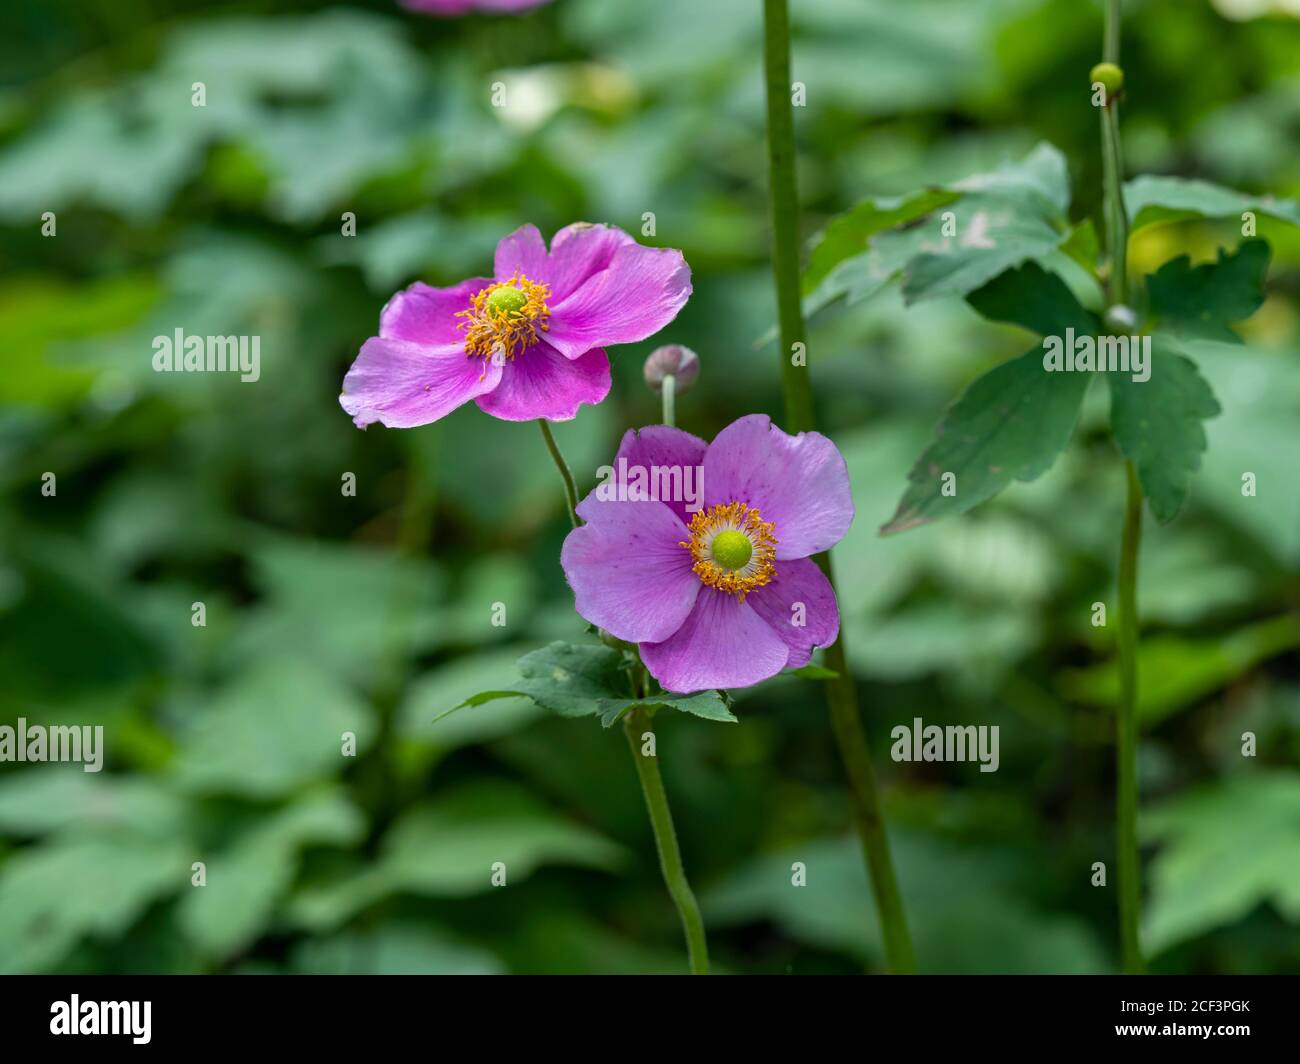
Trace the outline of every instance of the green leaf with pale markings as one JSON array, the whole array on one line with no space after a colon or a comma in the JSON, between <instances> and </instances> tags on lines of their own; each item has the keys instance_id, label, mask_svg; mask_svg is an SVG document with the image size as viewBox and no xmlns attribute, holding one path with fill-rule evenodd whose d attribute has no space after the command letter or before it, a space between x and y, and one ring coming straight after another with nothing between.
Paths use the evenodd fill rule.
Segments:
<instances>
[{"instance_id":1,"label":"green leaf with pale markings","mask_svg":"<svg viewBox=\"0 0 1300 1064\"><path fill-rule=\"evenodd\" d=\"M905 299L910 302L947 296L964 296L1013 266L1052 255L1066 237L1069 182L1063 155L1049 144L1039 144L1026 158L942 188L927 190L899 200L869 200L831 222L813 251L804 281L806 315L842 297L851 303L869 297L901 274Z\"/></svg>"},{"instance_id":2,"label":"green leaf with pale markings","mask_svg":"<svg viewBox=\"0 0 1300 1064\"><path fill-rule=\"evenodd\" d=\"M904 197L866 200L846 213L836 216L820 234L809 256L808 265L803 277L804 293L813 293L839 263L867 251L871 239L875 234L907 224L959 199L961 193L940 189L929 189Z\"/></svg>"},{"instance_id":3,"label":"green leaf with pale markings","mask_svg":"<svg viewBox=\"0 0 1300 1064\"><path fill-rule=\"evenodd\" d=\"M1029 197L1024 198L999 191L968 194L952 208L954 235L947 237L934 224L930 243L904 267L903 295L907 303L942 297L962 297L1013 266L1050 255L1064 240L1063 218L1047 210L1046 201Z\"/></svg>"}]
</instances>

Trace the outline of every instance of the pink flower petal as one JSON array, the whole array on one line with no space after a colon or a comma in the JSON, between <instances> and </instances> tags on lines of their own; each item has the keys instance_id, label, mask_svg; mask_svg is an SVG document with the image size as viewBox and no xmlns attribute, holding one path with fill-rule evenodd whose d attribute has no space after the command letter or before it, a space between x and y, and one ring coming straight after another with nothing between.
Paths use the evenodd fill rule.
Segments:
<instances>
[{"instance_id":1,"label":"pink flower petal","mask_svg":"<svg viewBox=\"0 0 1300 1064\"><path fill-rule=\"evenodd\" d=\"M707 446L704 441L677 428L661 425L653 425L637 430L629 430L625 433L611 467L614 474L613 485L618 486L625 468L633 476L632 470L638 468L666 473L669 481L681 487L683 491L669 493L683 497L668 498L660 497L657 501L668 506L683 523L689 523L692 512L686 508L692 500L685 498L688 488L700 496L703 483L702 466ZM578 506L579 515L588 520L594 519L596 509L602 505L594 489ZM619 461L625 459L626 467Z\"/></svg>"},{"instance_id":2,"label":"pink flower petal","mask_svg":"<svg viewBox=\"0 0 1300 1064\"><path fill-rule=\"evenodd\" d=\"M737 688L751 686L779 673L789 658L789 648L779 634L746 602L741 604L735 596L701 586L695 605L683 624L673 635L658 643L641 643L640 648L643 663L666 690L682 694L714 688Z\"/></svg>"},{"instance_id":3,"label":"pink flower petal","mask_svg":"<svg viewBox=\"0 0 1300 1064\"><path fill-rule=\"evenodd\" d=\"M820 433L806 432L793 437L773 425L766 415L747 415L732 423L715 437L705 456L705 494L708 505L739 501L760 511L763 520L775 522L777 560L803 558L828 549L841 539L853 521L854 511L846 464L835 445Z\"/></svg>"},{"instance_id":4,"label":"pink flower petal","mask_svg":"<svg viewBox=\"0 0 1300 1064\"><path fill-rule=\"evenodd\" d=\"M745 600L790 648L787 668L799 668L808 663L813 648L831 645L838 636L839 616L835 594L828 580L816 563L808 559L792 559L777 563L775 577L767 584L749 593Z\"/></svg>"},{"instance_id":5,"label":"pink flower petal","mask_svg":"<svg viewBox=\"0 0 1300 1064\"><path fill-rule=\"evenodd\" d=\"M538 341L501 367L500 384L489 393L480 396L476 403L483 411L502 420L521 421L543 418L553 421L572 420L581 404L599 404L609 392L611 381L608 358L602 349L592 350L575 359L566 358L544 341Z\"/></svg>"},{"instance_id":6,"label":"pink flower petal","mask_svg":"<svg viewBox=\"0 0 1300 1064\"><path fill-rule=\"evenodd\" d=\"M667 507L657 502L606 502L591 508L588 523L570 532L564 543L560 559L567 579L574 591L577 612L588 621L629 642L664 640L678 629L692 609L701 585L691 568L693 560L689 551L679 545L687 536L685 527Z\"/></svg>"},{"instance_id":7,"label":"pink flower petal","mask_svg":"<svg viewBox=\"0 0 1300 1064\"><path fill-rule=\"evenodd\" d=\"M544 283L549 257L544 239L534 224L526 224L502 239L497 245L494 261L494 273L497 281L506 281L518 272L534 282Z\"/></svg>"},{"instance_id":8,"label":"pink flower petal","mask_svg":"<svg viewBox=\"0 0 1300 1064\"><path fill-rule=\"evenodd\" d=\"M339 403L360 428L377 421L391 428L409 428L436 421L469 400L493 391L501 379L501 368L483 360L468 358L460 345L431 346L398 339L374 337L367 340L345 377Z\"/></svg>"},{"instance_id":9,"label":"pink flower petal","mask_svg":"<svg viewBox=\"0 0 1300 1064\"><path fill-rule=\"evenodd\" d=\"M555 234L552 240L549 260L546 268L545 283L549 286L551 306L557 305L593 276L608 268L617 250L623 246L635 245L634 239L623 230L607 225L581 222L569 225Z\"/></svg>"},{"instance_id":10,"label":"pink flower petal","mask_svg":"<svg viewBox=\"0 0 1300 1064\"><path fill-rule=\"evenodd\" d=\"M395 294L383 308L380 318L380 337L430 345L463 345L465 332L457 327L461 320L456 315L470 306L472 296L493 282L487 278L472 278L448 288L437 288L418 282Z\"/></svg>"},{"instance_id":11,"label":"pink flower petal","mask_svg":"<svg viewBox=\"0 0 1300 1064\"><path fill-rule=\"evenodd\" d=\"M639 341L656 333L673 320L692 294L691 272L679 250L646 247L632 242L616 247L605 270L595 274L564 299L553 303L547 341L568 357L576 357L591 348Z\"/></svg>"}]
</instances>

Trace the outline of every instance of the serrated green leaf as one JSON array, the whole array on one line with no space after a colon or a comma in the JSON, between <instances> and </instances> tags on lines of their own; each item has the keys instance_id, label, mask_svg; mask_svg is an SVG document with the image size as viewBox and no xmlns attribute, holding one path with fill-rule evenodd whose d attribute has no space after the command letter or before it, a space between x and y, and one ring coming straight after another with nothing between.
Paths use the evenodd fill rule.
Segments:
<instances>
[{"instance_id":1,"label":"serrated green leaf","mask_svg":"<svg viewBox=\"0 0 1300 1064\"><path fill-rule=\"evenodd\" d=\"M1091 374L1047 371L1043 365L1043 349L1036 347L1020 357L1004 363L978 378L949 409L938 429L937 438L921 456L908 476L910 483L893 517L880 531L886 535L923 525L939 518L966 511L986 500L1015 480L1031 481L1049 469L1072 435ZM945 481L952 482L952 490L945 494ZM944 476L955 473L955 482Z\"/></svg>"},{"instance_id":2,"label":"serrated green leaf","mask_svg":"<svg viewBox=\"0 0 1300 1064\"><path fill-rule=\"evenodd\" d=\"M519 658L517 665L521 678L513 689L529 696L539 705L562 716L573 717L599 715L609 699L617 699L629 692L629 682L623 654L604 645L582 645L557 641Z\"/></svg>"},{"instance_id":3,"label":"serrated green leaf","mask_svg":"<svg viewBox=\"0 0 1300 1064\"><path fill-rule=\"evenodd\" d=\"M1004 192L966 194L959 203L949 209L955 217L955 236L938 238L904 267L903 295L906 302L913 303L932 298L964 296L1004 271L1029 260L1046 256L1059 247L1065 236L1059 217L1039 210L1042 201L1017 197Z\"/></svg>"},{"instance_id":4,"label":"serrated green leaf","mask_svg":"<svg viewBox=\"0 0 1300 1064\"><path fill-rule=\"evenodd\" d=\"M1230 326L1252 316L1264 301L1264 285L1270 254L1267 242L1260 240L1246 240L1232 254L1220 248L1217 261L1193 267L1188 256L1181 256L1166 263L1147 279L1150 310L1159 327L1178 336L1240 343L1240 338Z\"/></svg>"},{"instance_id":5,"label":"serrated green leaf","mask_svg":"<svg viewBox=\"0 0 1300 1064\"><path fill-rule=\"evenodd\" d=\"M1158 522L1166 523L1175 517L1186 499L1192 475L1198 470L1207 443L1203 420L1217 415L1221 409L1211 390L1191 360L1181 353L1172 339L1158 334L1152 339L1148 380L1135 381L1130 373L1107 373L1111 394L1111 428L1121 452L1134 463L1142 490Z\"/></svg>"},{"instance_id":6,"label":"serrated green leaf","mask_svg":"<svg viewBox=\"0 0 1300 1064\"><path fill-rule=\"evenodd\" d=\"M838 263L867 251L872 236L915 220L959 199L960 193L942 189L927 189L909 196L866 200L847 212L835 217L816 239L803 278L804 292L810 294L822 283Z\"/></svg>"},{"instance_id":7,"label":"serrated green leaf","mask_svg":"<svg viewBox=\"0 0 1300 1064\"><path fill-rule=\"evenodd\" d=\"M828 270L824 278L803 300L804 316L809 316L841 297L851 304L871 297L899 275L909 261L934 245L933 225L917 224L880 234L872 240L866 251L841 260Z\"/></svg>"},{"instance_id":8,"label":"serrated green leaf","mask_svg":"<svg viewBox=\"0 0 1300 1064\"><path fill-rule=\"evenodd\" d=\"M480 705L494 700L525 695L544 708L566 717L598 716L603 727L609 728L632 708L667 708L715 721L736 722L725 696L714 690L683 695L664 692L641 699L625 697L630 693L629 660L623 653L607 646L574 644L556 641L519 659L517 664L521 677L514 688L480 692L440 715L437 720L463 707Z\"/></svg>"},{"instance_id":9,"label":"serrated green leaf","mask_svg":"<svg viewBox=\"0 0 1300 1064\"><path fill-rule=\"evenodd\" d=\"M1294 225L1300 225L1300 206L1295 201L1268 197L1254 197L1201 180L1155 175L1142 175L1124 185L1124 201L1133 231L1150 224L1194 217L1240 217L1243 212L1252 211L1269 215Z\"/></svg>"},{"instance_id":10,"label":"serrated green leaf","mask_svg":"<svg viewBox=\"0 0 1300 1064\"><path fill-rule=\"evenodd\" d=\"M651 696L643 700L608 700L602 708L600 717L602 726L609 728L629 711L635 708L657 709L668 708L718 722L737 723L738 719L731 713L726 698L716 691L707 691L685 696L666 694L658 696Z\"/></svg>"},{"instance_id":11,"label":"serrated green leaf","mask_svg":"<svg viewBox=\"0 0 1300 1064\"><path fill-rule=\"evenodd\" d=\"M1061 335L1071 328L1079 335L1094 334L1098 326L1097 319L1086 311L1060 277L1033 261L1017 268L1006 271L968 296L969 304L983 316L991 320L1017 325L1044 336Z\"/></svg>"},{"instance_id":12,"label":"serrated green leaf","mask_svg":"<svg viewBox=\"0 0 1300 1064\"><path fill-rule=\"evenodd\" d=\"M904 297L909 303L946 296L963 296L1009 268L1052 254L1065 239L1069 186L1064 157L1052 145L1040 144L1026 157L986 174L975 175L942 189L931 189L900 200L868 201L830 223L822 243L815 248L806 282L805 314L809 314L844 296L850 303L868 297L902 273ZM892 211L906 215L904 225L884 231L871 227L885 224ZM951 232L945 224L947 213L953 214Z\"/></svg>"}]
</instances>

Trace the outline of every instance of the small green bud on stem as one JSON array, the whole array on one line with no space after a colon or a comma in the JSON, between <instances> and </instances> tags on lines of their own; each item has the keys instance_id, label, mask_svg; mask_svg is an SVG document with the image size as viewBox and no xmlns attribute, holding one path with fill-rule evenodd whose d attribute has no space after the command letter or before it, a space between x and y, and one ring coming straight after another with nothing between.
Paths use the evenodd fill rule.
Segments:
<instances>
[{"instance_id":1,"label":"small green bud on stem","mask_svg":"<svg viewBox=\"0 0 1300 1064\"><path fill-rule=\"evenodd\" d=\"M1090 72L1090 84L1100 83L1104 88L1107 100L1113 99L1122 89L1124 81L1124 75L1122 69L1114 63L1104 62L1095 65Z\"/></svg>"}]
</instances>

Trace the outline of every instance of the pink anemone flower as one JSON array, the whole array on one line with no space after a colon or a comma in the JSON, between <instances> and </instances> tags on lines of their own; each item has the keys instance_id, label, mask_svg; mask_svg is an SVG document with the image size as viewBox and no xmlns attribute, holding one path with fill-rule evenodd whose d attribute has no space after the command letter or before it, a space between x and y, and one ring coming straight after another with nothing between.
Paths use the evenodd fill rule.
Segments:
<instances>
[{"instance_id":1,"label":"pink anemone flower","mask_svg":"<svg viewBox=\"0 0 1300 1064\"><path fill-rule=\"evenodd\" d=\"M361 429L376 421L392 428L409 428L434 422L472 399L488 414L507 421L573 419L581 403L598 404L610 389L610 369L604 346L643 341L673 320L692 292L690 271L680 251L642 246L620 228L578 222L557 232L549 250L535 226L526 225L500 241L495 252L494 277L470 279L448 288L435 288L418 282L396 294L381 311L379 335L366 341L345 377L339 403Z\"/></svg>"},{"instance_id":2,"label":"pink anemone flower","mask_svg":"<svg viewBox=\"0 0 1300 1064\"><path fill-rule=\"evenodd\" d=\"M709 444L679 429L655 425L625 434L609 477L581 502L577 511L586 523L567 535L560 559L581 616L620 639L637 644L644 664L666 690L680 693L751 686L782 671L808 664L813 647L830 645L838 637L839 615L833 588L811 556L828 549L844 536L855 515L845 461L832 441L816 432L787 435L763 415L748 415L729 425Z\"/></svg>"}]
</instances>

